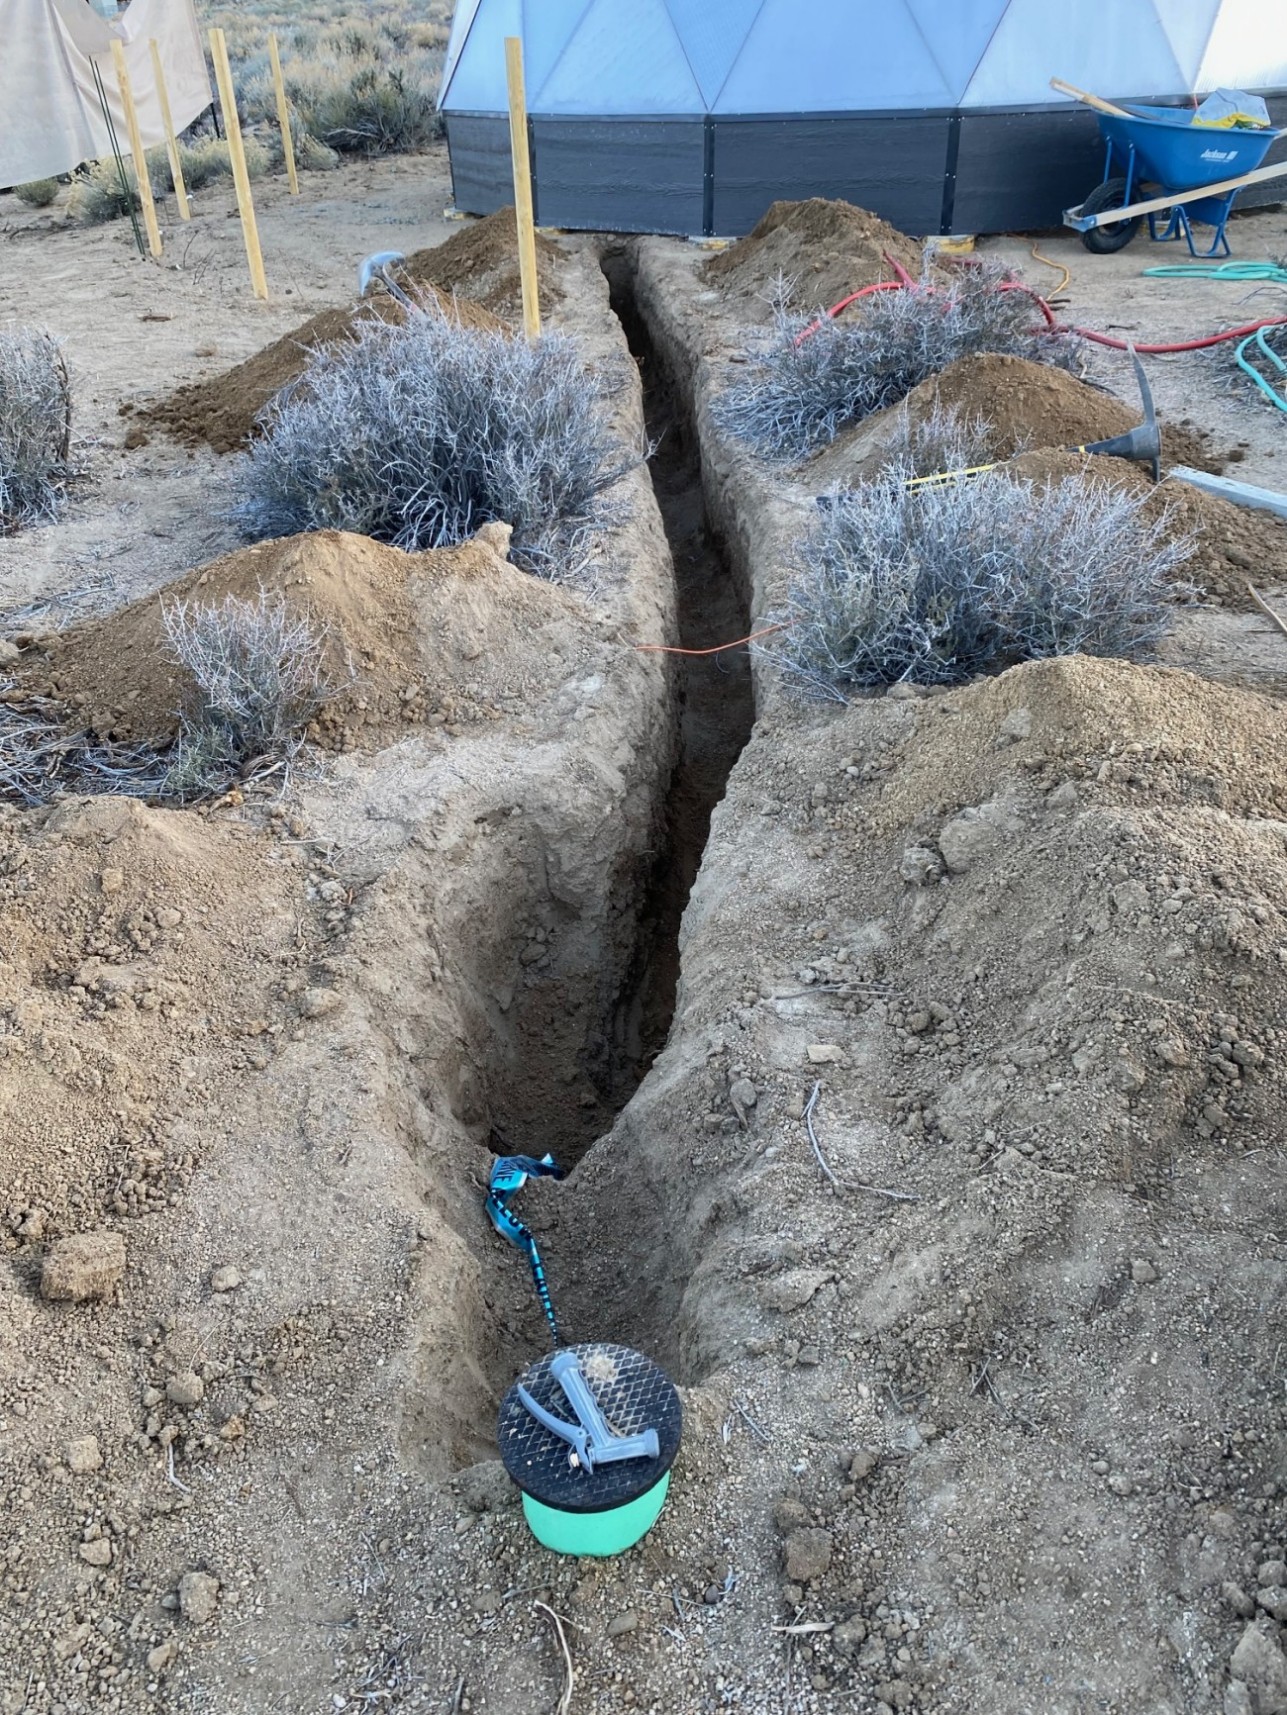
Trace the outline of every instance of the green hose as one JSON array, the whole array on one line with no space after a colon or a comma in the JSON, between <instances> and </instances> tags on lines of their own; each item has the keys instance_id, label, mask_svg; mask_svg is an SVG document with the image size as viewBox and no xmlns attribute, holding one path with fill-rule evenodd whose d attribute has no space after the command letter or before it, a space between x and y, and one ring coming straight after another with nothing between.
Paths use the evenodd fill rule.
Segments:
<instances>
[{"instance_id":1,"label":"green hose","mask_svg":"<svg viewBox=\"0 0 1287 1715\"><path fill-rule=\"evenodd\" d=\"M1157 277L1223 280L1238 283L1287 283L1287 268L1270 263L1231 261L1219 265L1185 264L1161 265L1143 270L1143 275ZM1246 357L1247 349L1254 343L1264 359L1271 363L1280 375L1287 376L1287 365L1269 345L1264 336L1266 331L1262 328L1237 344L1235 356L1237 364L1252 380L1260 391L1280 410L1287 414L1287 397L1277 391L1270 381L1256 369Z\"/></svg>"},{"instance_id":2,"label":"green hose","mask_svg":"<svg viewBox=\"0 0 1287 1715\"><path fill-rule=\"evenodd\" d=\"M1232 261L1221 264L1176 264L1151 267L1142 271L1145 276L1180 278L1206 278L1237 283L1264 282L1287 283L1287 269L1271 263Z\"/></svg>"},{"instance_id":3,"label":"green hose","mask_svg":"<svg viewBox=\"0 0 1287 1715\"><path fill-rule=\"evenodd\" d=\"M1236 348L1236 362L1253 381L1261 392L1281 411L1287 414L1287 400L1247 359L1245 355L1247 348L1254 343L1258 346L1260 352L1276 369L1279 375L1287 376L1287 363L1269 345L1264 336L1265 330L1261 329L1256 334L1246 337Z\"/></svg>"}]
</instances>

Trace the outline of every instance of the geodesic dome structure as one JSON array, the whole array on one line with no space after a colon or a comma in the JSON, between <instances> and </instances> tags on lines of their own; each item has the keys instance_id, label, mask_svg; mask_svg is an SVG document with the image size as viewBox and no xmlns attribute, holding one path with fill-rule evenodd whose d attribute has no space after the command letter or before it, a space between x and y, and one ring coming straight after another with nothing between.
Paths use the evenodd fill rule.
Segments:
<instances>
[{"instance_id":1,"label":"geodesic dome structure","mask_svg":"<svg viewBox=\"0 0 1287 1715\"><path fill-rule=\"evenodd\" d=\"M1052 74L1114 100L1185 101L1223 85L1264 94L1276 119L1287 118L1287 0L859 0L458 0L441 90L458 207L482 214L511 201L504 37L522 36L538 219L542 224L589 229L735 235L746 231L777 198L840 197L869 208L912 233L1003 230L1057 224L1063 208L1081 200L1100 175L1101 158L1094 116L1050 91Z\"/></svg>"}]
</instances>

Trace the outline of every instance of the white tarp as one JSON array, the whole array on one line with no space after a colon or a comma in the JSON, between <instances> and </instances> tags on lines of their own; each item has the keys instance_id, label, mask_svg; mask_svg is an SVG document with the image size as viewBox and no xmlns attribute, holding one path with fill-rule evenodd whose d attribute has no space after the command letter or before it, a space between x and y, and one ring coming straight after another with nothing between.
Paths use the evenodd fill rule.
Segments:
<instances>
[{"instance_id":1,"label":"white tarp","mask_svg":"<svg viewBox=\"0 0 1287 1715\"><path fill-rule=\"evenodd\" d=\"M92 70L98 65L122 151L128 153L128 141L111 52L113 36L122 41L145 148L166 141L149 48L151 39L158 43L174 124L181 131L210 104L212 95L192 0L133 0L115 20L105 20L84 0L0 0L0 187L71 171L82 162L108 157L112 148Z\"/></svg>"}]
</instances>

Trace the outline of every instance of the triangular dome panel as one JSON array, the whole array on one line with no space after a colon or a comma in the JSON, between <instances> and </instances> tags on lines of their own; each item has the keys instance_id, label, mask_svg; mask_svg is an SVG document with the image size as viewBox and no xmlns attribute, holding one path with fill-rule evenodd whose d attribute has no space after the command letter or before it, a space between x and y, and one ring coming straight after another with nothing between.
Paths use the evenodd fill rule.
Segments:
<instances>
[{"instance_id":1,"label":"triangular dome panel","mask_svg":"<svg viewBox=\"0 0 1287 1715\"><path fill-rule=\"evenodd\" d=\"M970 82L1007 7L1009 0L955 0L949 21L945 21L942 0L904 0L921 33L928 49L937 64L954 101L958 100Z\"/></svg>"},{"instance_id":2,"label":"triangular dome panel","mask_svg":"<svg viewBox=\"0 0 1287 1715\"><path fill-rule=\"evenodd\" d=\"M1194 83L1203 94L1221 85L1268 89L1282 88L1287 81L1287 24L1281 0L1223 0ZM1249 61L1257 62L1254 73L1249 70ZM1255 43L1254 51L1249 52L1249 45Z\"/></svg>"},{"instance_id":3,"label":"triangular dome panel","mask_svg":"<svg viewBox=\"0 0 1287 1715\"><path fill-rule=\"evenodd\" d=\"M508 107L507 82L503 43L506 36L521 34L521 0L482 0L464 40L444 95L445 100L455 111L504 112Z\"/></svg>"},{"instance_id":4,"label":"triangular dome panel","mask_svg":"<svg viewBox=\"0 0 1287 1715\"><path fill-rule=\"evenodd\" d=\"M1189 0L1184 6L1159 0L1157 11L1161 26L1170 44L1184 81L1181 88L1189 92L1196 88L1200 67L1222 5L1222 0Z\"/></svg>"},{"instance_id":5,"label":"triangular dome panel","mask_svg":"<svg viewBox=\"0 0 1287 1715\"><path fill-rule=\"evenodd\" d=\"M1108 5L1069 0L1057 6L1050 0L1011 0L961 101L967 107L1049 103L1057 99L1048 82L1052 74L1110 99L1149 91L1160 96L1182 92L1188 86L1151 0L1114 0Z\"/></svg>"},{"instance_id":6,"label":"triangular dome panel","mask_svg":"<svg viewBox=\"0 0 1287 1715\"><path fill-rule=\"evenodd\" d=\"M761 113L952 106L953 96L904 0L891 0L860 13L853 5L829 5L825 18L803 16L799 0L765 0L714 104L715 112Z\"/></svg>"},{"instance_id":7,"label":"triangular dome panel","mask_svg":"<svg viewBox=\"0 0 1287 1715\"><path fill-rule=\"evenodd\" d=\"M481 4L481 0L458 0L453 17L440 84L439 105L445 99L457 62Z\"/></svg>"},{"instance_id":8,"label":"triangular dome panel","mask_svg":"<svg viewBox=\"0 0 1287 1715\"><path fill-rule=\"evenodd\" d=\"M713 102L744 42L751 25L765 0L666 0L669 12L706 103Z\"/></svg>"},{"instance_id":9,"label":"triangular dome panel","mask_svg":"<svg viewBox=\"0 0 1287 1715\"><path fill-rule=\"evenodd\" d=\"M664 0L633 0L627 9L616 0L592 0L548 77L528 101L533 112L572 114L702 114L706 105Z\"/></svg>"},{"instance_id":10,"label":"triangular dome panel","mask_svg":"<svg viewBox=\"0 0 1287 1715\"><path fill-rule=\"evenodd\" d=\"M523 0L523 30L524 76L529 107L556 65L569 40L593 4L593 0Z\"/></svg>"}]
</instances>

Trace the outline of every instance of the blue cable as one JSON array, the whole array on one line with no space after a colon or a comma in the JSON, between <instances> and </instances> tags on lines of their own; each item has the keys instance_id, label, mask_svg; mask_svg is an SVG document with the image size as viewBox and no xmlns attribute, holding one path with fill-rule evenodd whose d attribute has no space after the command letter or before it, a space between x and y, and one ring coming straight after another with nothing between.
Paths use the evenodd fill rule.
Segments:
<instances>
[{"instance_id":1,"label":"blue cable","mask_svg":"<svg viewBox=\"0 0 1287 1715\"><path fill-rule=\"evenodd\" d=\"M490 1173L486 1212L498 1232L527 1253L538 1296L556 1347L562 1344L546 1276L532 1232L507 1208L508 1200L520 1190L529 1177L551 1177L562 1180L564 1173L548 1152L544 1157L512 1156L495 1159Z\"/></svg>"}]
</instances>

